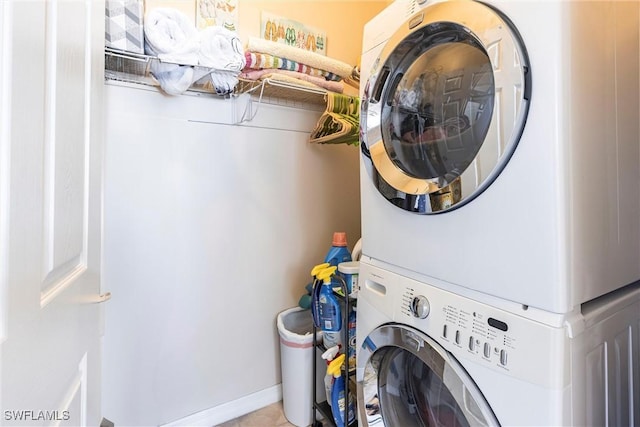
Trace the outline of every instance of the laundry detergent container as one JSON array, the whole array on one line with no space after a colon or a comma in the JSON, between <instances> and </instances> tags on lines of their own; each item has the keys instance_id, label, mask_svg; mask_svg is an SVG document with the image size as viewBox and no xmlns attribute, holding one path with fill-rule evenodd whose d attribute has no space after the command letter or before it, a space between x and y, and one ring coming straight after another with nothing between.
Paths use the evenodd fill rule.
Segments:
<instances>
[{"instance_id":1,"label":"laundry detergent container","mask_svg":"<svg viewBox=\"0 0 640 427\"><path fill-rule=\"evenodd\" d=\"M277 317L277 326L280 338L281 371L284 415L289 422L299 427L305 427L312 424L313 416L313 357L317 357L316 394L317 401L325 400L323 381L326 366L315 352L313 340L313 322L310 310L294 307L279 313Z\"/></svg>"}]
</instances>

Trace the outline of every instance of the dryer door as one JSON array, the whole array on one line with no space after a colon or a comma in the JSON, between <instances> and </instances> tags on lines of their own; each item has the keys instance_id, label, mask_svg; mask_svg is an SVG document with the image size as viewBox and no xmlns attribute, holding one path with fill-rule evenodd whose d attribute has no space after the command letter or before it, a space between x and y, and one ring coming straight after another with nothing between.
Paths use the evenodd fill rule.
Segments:
<instances>
[{"instance_id":1,"label":"dryer door","mask_svg":"<svg viewBox=\"0 0 640 427\"><path fill-rule=\"evenodd\" d=\"M465 0L440 2L426 7L402 25L388 42L374 65L364 91L361 116L362 148L365 164L379 192L393 203L409 211L426 214L443 212L463 205L477 196L492 183L508 162L523 131L529 105L530 77L526 52L514 27L500 12L482 3Z\"/></svg>"},{"instance_id":2,"label":"dryer door","mask_svg":"<svg viewBox=\"0 0 640 427\"><path fill-rule=\"evenodd\" d=\"M360 424L364 426L401 426L405 427L450 426L495 426L499 424L491 409L472 379L454 357L426 335L404 325L382 325L366 338L358 358L358 368L364 367L364 377L358 383L358 403Z\"/></svg>"}]
</instances>

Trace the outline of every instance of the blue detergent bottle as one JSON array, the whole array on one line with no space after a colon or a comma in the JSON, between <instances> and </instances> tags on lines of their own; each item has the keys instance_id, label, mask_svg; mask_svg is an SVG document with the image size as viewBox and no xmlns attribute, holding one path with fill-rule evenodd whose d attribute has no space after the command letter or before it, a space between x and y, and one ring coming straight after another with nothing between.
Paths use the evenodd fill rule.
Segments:
<instances>
[{"instance_id":1,"label":"blue detergent bottle","mask_svg":"<svg viewBox=\"0 0 640 427\"><path fill-rule=\"evenodd\" d=\"M337 267L340 263L352 261L351 254L347 246L347 241L346 232L334 232L332 241L332 245L325 258L324 262ZM341 296L345 296L343 293L340 280L334 277L332 281L332 286ZM341 275L343 273L337 273Z\"/></svg>"},{"instance_id":2,"label":"blue detergent bottle","mask_svg":"<svg viewBox=\"0 0 640 427\"><path fill-rule=\"evenodd\" d=\"M332 241L332 245L325 258L324 262L337 267L338 264L343 262L352 261L351 254L347 246L347 238L345 232L334 232Z\"/></svg>"},{"instance_id":3,"label":"blue detergent bottle","mask_svg":"<svg viewBox=\"0 0 640 427\"><path fill-rule=\"evenodd\" d=\"M323 283L319 293L317 311L318 319L320 324L320 328L324 331L331 332L339 332L342 326L340 307L339 301L334 294L332 286L332 278L336 270L336 266L332 266L326 268L319 272L317 276Z\"/></svg>"}]
</instances>

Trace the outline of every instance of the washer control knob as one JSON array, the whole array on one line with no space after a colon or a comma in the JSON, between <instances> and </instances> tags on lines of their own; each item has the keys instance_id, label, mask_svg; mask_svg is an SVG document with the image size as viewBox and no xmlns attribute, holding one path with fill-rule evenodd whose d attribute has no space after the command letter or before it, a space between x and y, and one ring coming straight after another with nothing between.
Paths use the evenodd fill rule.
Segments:
<instances>
[{"instance_id":1,"label":"washer control knob","mask_svg":"<svg viewBox=\"0 0 640 427\"><path fill-rule=\"evenodd\" d=\"M429 302L427 298L423 296L417 296L412 299L410 310L413 315L418 318L425 319L429 315L430 311L430 306Z\"/></svg>"}]
</instances>

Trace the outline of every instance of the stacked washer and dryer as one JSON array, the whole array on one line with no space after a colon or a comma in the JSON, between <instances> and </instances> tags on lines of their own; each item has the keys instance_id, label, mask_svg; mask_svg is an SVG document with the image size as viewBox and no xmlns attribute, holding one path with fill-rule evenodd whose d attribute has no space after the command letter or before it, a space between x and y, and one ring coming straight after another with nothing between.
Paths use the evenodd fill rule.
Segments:
<instances>
[{"instance_id":1,"label":"stacked washer and dryer","mask_svg":"<svg viewBox=\"0 0 640 427\"><path fill-rule=\"evenodd\" d=\"M357 334L357 374L360 423L365 426L569 425L640 426L640 3L595 1L397 0L365 26L361 67L361 167L362 248Z\"/></svg>"}]
</instances>

